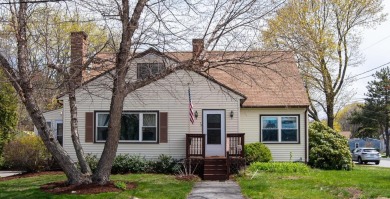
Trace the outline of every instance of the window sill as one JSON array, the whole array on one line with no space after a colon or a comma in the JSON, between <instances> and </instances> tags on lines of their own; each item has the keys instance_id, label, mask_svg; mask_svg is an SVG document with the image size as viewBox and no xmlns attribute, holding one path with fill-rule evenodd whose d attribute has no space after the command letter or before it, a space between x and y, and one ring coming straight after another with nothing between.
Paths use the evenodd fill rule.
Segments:
<instances>
[{"instance_id":1,"label":"window sill","mask_svg":"<svg viewBox=\"0 0 390 199\"><path fill-rule=\"evenodd\" d=\"M275 142L267 141L263 141L260 143L267 144L299 144L301 143L297 141L291 142L283 142L273 141Z\"/></svg>"},{"instance_id":2,"label":"window sill","mask_svg":"<svg viewBox=\"0 0 390 199\"><path fill-rule=\"evenodd\" d=\"M119 141L119 144L160 144L156 141ZM105 141L96 141L93 143L105 143Z\"/></svg>"}]
</instances>

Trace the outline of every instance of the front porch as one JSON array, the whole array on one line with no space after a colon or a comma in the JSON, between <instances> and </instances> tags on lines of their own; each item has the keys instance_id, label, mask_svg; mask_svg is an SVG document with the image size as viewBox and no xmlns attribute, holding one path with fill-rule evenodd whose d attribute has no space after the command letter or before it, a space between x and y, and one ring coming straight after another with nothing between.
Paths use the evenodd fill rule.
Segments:
<instances>
[{"instance_id":1,"label":"front porch","mask_svg":"<svg viewBox=\"0 0 390 199\"><path fill-rule=\"evenodd\" d=\"M245 165L244 153L245 133L236 133L232 134L226 134L226 140L225 149L223 154L217 156L213 155L211 156L207 154L206 147L206 134L186 134L186 159L189 164L195 163L199 165L201 170L199 173L200 177L205 180L227 180L232 172L240 167Z\"/></svg>"}]
</instances>

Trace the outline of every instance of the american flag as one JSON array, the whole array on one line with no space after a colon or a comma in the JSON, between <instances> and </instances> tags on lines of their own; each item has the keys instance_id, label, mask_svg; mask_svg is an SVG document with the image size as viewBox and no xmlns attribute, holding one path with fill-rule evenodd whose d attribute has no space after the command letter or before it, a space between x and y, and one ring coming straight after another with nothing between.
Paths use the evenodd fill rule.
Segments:
<instances>
[{"instance_id":1,"label":"american flag","mask_svg":"<svg viewBox=\"0 0 390 199\"><path fill-rule=\"evenodd\" d=\"M191 98L191 93L190 88L188 88L189 100L189 114L190 120L193 125L194 122L194 117L193 106Z\"/></svg>"}]
</instances>

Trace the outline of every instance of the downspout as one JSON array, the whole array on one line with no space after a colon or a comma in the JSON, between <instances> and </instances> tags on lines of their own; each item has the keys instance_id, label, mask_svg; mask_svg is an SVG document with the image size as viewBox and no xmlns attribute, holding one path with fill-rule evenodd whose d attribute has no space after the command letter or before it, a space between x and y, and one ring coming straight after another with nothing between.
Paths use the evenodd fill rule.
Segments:
<instances>
[{"instance_id":1,"label":"downspout","mask_svg":"<svg viewBox=\"0 0 390 199\"><path fill-rule=\"evenodd\" d=\"M306 108L305 113L304 111L305 125L305 162L307 165L308 161L308 131L307 118L307 114L308 110L307 109L309 108Z\"/></svg>"}]
</instances>

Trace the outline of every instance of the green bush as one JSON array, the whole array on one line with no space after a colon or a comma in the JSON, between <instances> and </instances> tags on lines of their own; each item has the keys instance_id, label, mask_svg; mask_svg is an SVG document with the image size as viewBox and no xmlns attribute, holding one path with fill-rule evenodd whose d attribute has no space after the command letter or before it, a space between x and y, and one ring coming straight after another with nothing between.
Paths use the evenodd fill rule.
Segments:
<instances>
[{"instance_id":1,"label":"green bush","mask_svg":"<svg viewBox=\"0 0 390 199\"><path fill-rule=\"evenodd\" d=\"M115 158L111 172L115 174L120 173L120 174L129 173L138 173L145 172L149 171L149 161L139 155L120 154Z\"/></svg>"},{"instance_id":2,"label":"green bush","mask_svg":"<svg viewBox=\"0 0 390 199\"><path fill-rule=\"evenodd\" d=\"M343 136L332 129L319 122L313 122L309 127L309 165L316 168L327 169L334 169L339 170L344 169L348 170L352 169L353 165L347 139Z\"/></svg>"},{"instance_id":3,"label":"green bush","mask_svg":"<svg viewBox=\"0 0 390 199\"><path fill-rule=\"evenodd\" d=\"M271 152L268 147L263 144L264 143L257 143L246 144L244 147L244 153L247 164L249 164L253 162L268 162L272 160L272 157Z\"/></svg>"},{"instance_id":4,"label":"green bush","mask_svg":"<svg viewBox=\"0 0 390 199\"><path fill-rule=\"evenodd\" d=\"M122 190L126 190L127 188L127 186L125 182L121 181L117 181L116 183L115 181L115 185L114 183L115 187L116 187Z\"/></svg>"},{"instance_id":5,"label":"green bush","mask_svg":"<svg viewBox=\"0 0 390 199\"><path fill-rule=\"evenodd\" d=\"M49 168L52 163L52 159L50 154L39 137L35 135L30 135L28 136L20 137L13 140L6 144L4 147L3 156L4 154L4 162L9 168L14 169L24 170L28 172L36 172L45 170Z\"/></svg>"},{"instance_id":6,"label":"green bush","mask_svg":"<svg viewBox=\"0 0 390 199\"><path fill-rule=\"evenodd\" d=\"M86 160L86 161L90 167L90 169L93 171L91 172L95 172L96 171L99 160L99 158L97 158L97 155L91 154L87 154L85 158Z\"/></svg>"},{"instance_id":7,"label":"green bush","mask_svg":"<svg viewBox=\"0 0 390 199\"><path fill-rule=\"evenodd\" d=\"M264 171L268 172L285 173L305 173L309 171L309 167L306 164L297 162L254 162L249 166L249 170L252 171Z\"/></svg>"},{"instance_id":8,"label":"green bush","mask_svg":"<svg viewBox=\"0 0 390 199\"><path fill-rule=\"evenodd\" d=\"M177 173L179 170L179 168L178 161L173 158L172 157L167 155L161 154L158 158L158 160L150 163L151 167L151 171L156 173L171 174Z\"/></svg>"}]
</instances>

